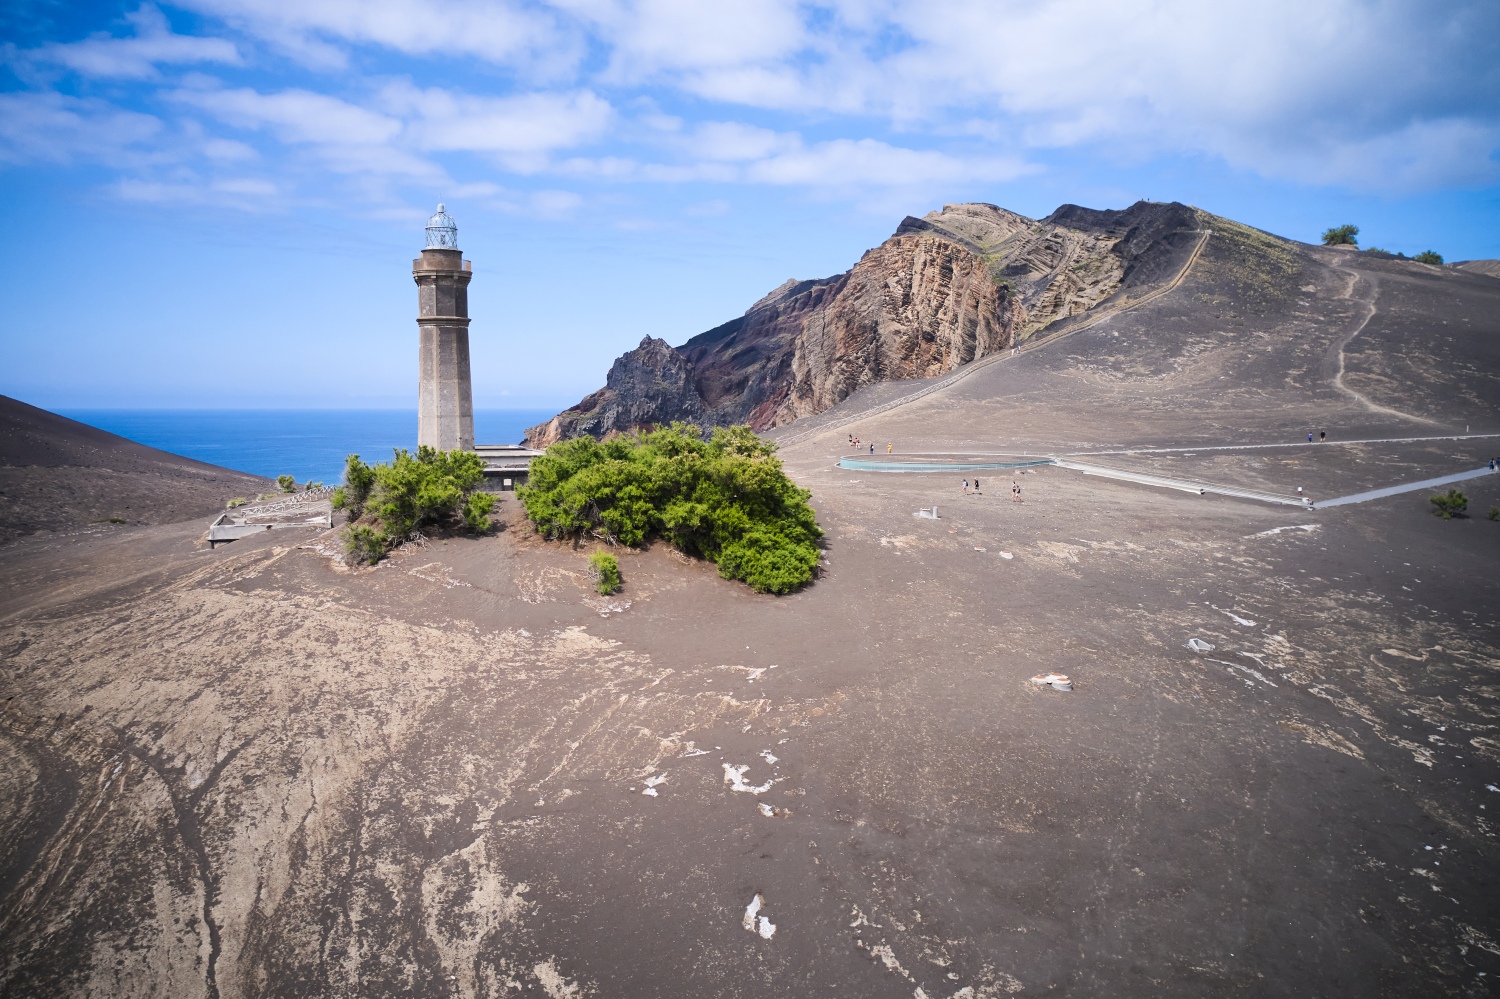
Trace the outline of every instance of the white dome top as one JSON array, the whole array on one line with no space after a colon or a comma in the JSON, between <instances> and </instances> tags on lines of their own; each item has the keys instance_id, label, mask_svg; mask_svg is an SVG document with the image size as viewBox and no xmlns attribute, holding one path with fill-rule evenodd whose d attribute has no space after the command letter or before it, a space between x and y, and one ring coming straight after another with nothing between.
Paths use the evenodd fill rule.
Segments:
<instances>
[{"instance_id":1,"label":"white dome top","mask_svg":"<svg viewBox=\"0 0 1500 999\"><path fill-rule=\"evenodd\" d=\"M447 214L443 204L439 202L436 213L428 220L426 228L426 248L457 249L457 225L451 216Z\"/></svg>"}]
</instances>

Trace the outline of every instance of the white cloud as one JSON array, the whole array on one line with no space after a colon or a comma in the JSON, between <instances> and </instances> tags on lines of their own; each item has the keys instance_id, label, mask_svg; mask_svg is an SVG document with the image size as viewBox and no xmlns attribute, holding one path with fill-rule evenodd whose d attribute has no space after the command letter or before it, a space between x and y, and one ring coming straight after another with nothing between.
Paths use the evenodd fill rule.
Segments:
<instances>
[{"instance_id":1,"label":"white cloud","mask_svg":"<svg viewBox=\"0 0 1500 999\"><path fill-rule=\"evenodd\" d=\"M733 3L703 3L696 0L559 0L558 6L573 13L611 46L610 77L622 81L642 79L663 71L748 65L784 59L795 54L809 42L809 32L801 19L802 11L794 0L739 0Z\"/></svg>"},{"instance_id":2,"label":"white cloud","mask_svg":"<svg viewBox=\"0 0 1500 999\"><path fill-rule=\"evenodd\" d=\"M124 110L97 99L81 99L54 93L22 93L0 94L0 160L16 163L34 162L67 163L83 158L119 167L138 165L160 155L151 149L164 130L163 123L154 116Z\"/></svg>"},{"instance_id":3,"label":"white cloud","mask_svg":"<svg viewBox=\"0 0 1500 999\"><path fill-rule=\"evenodd\" d=\"M830 187L887 186L928 186L969 182L1009 180L1035 170L1020 160L1009 157L961 158L937 151L904 148L869 139L856 140L840 139L777 154L750 165L745 173L748 180L772 184Z\"/></svg>"},{"instance_id":4,"label":"white cloud","mask_svg":"<svg viewBox=\"0 0 1500 999\"><path fill-rule=\"evenodd\" d=\"M507 97L480 97L437 88L422 90L405 83L388 86L381 95L385 108L407 118L406 132L414 146L428 151L468 151L494 154L517 172L535 172L547 164L546 154L592 141L603 135L614 114L608 102L589 91L521 94Z\"/></svg>"},{"instance_id":5,"label":"white cloud","mask_svg":"<svg viewBox=\"0 0 1500 999\"><path fill-rule=\"evenodd\" d=\"M316 66L343 67L348 62L344 50L328 41L381 46L410 55L443 58L467 56L498 63L530 66L551 73L573 66L583 53L581 43L574 33L563 30L553 14L526 5L486 0L178 0L179 5L220 17L236 27Z\"/></svg>"},{"instance_id":6,"label":"white cloud","mask_svg":"<svg viewBox=\"0 0 1500 999\"><path fill-rule=\"evenodd\" d=\"M134 27L135 36L131 38L97 36L71 43L53 43L17 54L21 60L61 65L87 77L151 79L158 76L157 64L179 65L205 63L239 64L241 60L236 45L225 39L174 34L159 8L146 4L124 18Z\"/></svg>"},{"instance_id":7,"label":"white cloud","mask_svg":"<svg viewBox=\"0 0 1500 999\"><path fill-rule=\"evenodd\" d=\"M327 95L300 89L292 89L266 95L249 88L218 90L178 90L169 95L177 100L201 109L230 124L247 129L269 128L282 142L371 146L389 142L402 130L401 121Z\"/></svg>"},{"instance_id":8,"label":"white cloud","mask_svg":"<svg viewBox=\"0 0 1500 999\"><path fill-rule=\"evenodd\" d=\"M790 152L801 145L799 137L791 133L783 133L735 122L708 122L699 126L686 144L697 156L714 161L749 161L762 159L776 153Z\"/></svg>"}]
</instances>

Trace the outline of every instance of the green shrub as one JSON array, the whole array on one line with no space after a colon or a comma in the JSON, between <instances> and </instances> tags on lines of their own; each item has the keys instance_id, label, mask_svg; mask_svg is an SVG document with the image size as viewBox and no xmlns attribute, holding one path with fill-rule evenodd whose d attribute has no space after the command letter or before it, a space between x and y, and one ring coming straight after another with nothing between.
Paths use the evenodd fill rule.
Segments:
<instances>
[{"instance_id":1,"label":"green shrub","mask_svg":"<svg viewBox=\"0 0 1500 999\"><path fill-rule=\"evenodd\" d=\"M1500 506L1492 506L1487 515L1489 520L1494 521L1500 521Z\"/></svg>"},{"instance_id":2,"label":"green shrub","mask_svg":"<svg viewBox=\"0 0 1500 999\"><path fill-rule=\"evenodd\" d=\"M459 450L444 452L422 445L414 456L404 449L395 449L390 464L365 465L356 454L347 456L344 485L335 491L335 503L348 510L349 524L344 533L346 550L356 559L374 563L424 525L448 526L460 523L475 531L486 529L494 497L475 492L483 477L483 460L476 454Z\"/></svg>"},{"instance_id":3,"label":"green shrub","mask_svg":"<svg viewBox=\"0 0 1500 999\"><path fill-rule=\"evenodd\" d=\"M822 535L808 501L811 494L793 484L774 455L776 446L758 438L748 427L718 428L706 442L695 427L679 423L665 429L601 441L586 436L557 444L532 462L528 483L516 491L538 532L549 538L576 537L587 534L634 547L650 537L664 537L681 550L715 561L723 577L744 581L759 592L786 593L810 580L819 560L818 540Z\"/></svg>"},{"instance_id":4,"label":"green shrub","mask_svg":"<svg viewBox=\"0 0 1500 999\"><path fill-rule=\"evenodd\" d=\"M1357 245L1357 236L1360 227L1350 224L1332 227L1323 232L1322 243L1329 246L1340 245Z\"/></svg>"},{"instance_id":5,"label":"green shrub","mask_svg":"<svg viewBox=\"0 0 1500 999\"><path fill-rule=\"evenodd\" d=\"M344 486L339 486L334 488L330 494L330 500L333 510L344 510L349 504L348 495Z\"/></svg>"},{"instance_id":6,"label":"green shrub","mask_svg":"<svg viewBox=\"0 0 1500 999\"><path fill-rule=\"evenodd\" d=\"M276 480L279 488L282 493L292 493L296 491L297 487L296 481L294 477L290 475L279 475Z\"/></svg>"},{"instance_id":7,"label":"green shrub","mask_svg":"<svg viewBox=\"0 0 1500 999\"><path fill-rule=\"evenodd\" d=\"M226 504L226 509L234 509L246 505L249 501L245 498L241 497L237 497L229 500Z\"/></svg>"},{"instance_id":8,"label":"green shrub","mask_svg":"<svg viewBox=\"0 0 1500 999\"><path fill-rule=\"evenodd\" d=\"M345 551L353 561L373 564L379 562L385 555L389 547L384 533L372 526L361 524L350 524L344 529L343 538Z\"/></svg>"},{"instance_id":9,"label":"green shrub","mask_svg":"<svg viewBox=\"0 0 1500 999\"><path fill-rule=\"evenodd\" d=\"M474 492L468 496L464 503L462 515L466 526L471 530L477 532L483 532L489 528L489 517L496 501L492 494L484 492Z\"/></svg>"},{"instance_id":10,"label":"green shrub","mask_svg":"<svg viewBox=\"0 0 1500 999\"><path fill-rule=\"evenodd\" d=\"M311 491L315 489L321 489L324 485L322 481L317 481L309 480L304 487L305 491Z\"/></svg>"},{"instance_id":11,"label":"green shrub","mask_svg":"<svg viewBox=\"0 0 1500 999\"><path fill-rule=\"evenodd\" d=\"M589 562L596 578L596 586L599 593L605 595L612 594L620 588L622 579L617 559L611 554L604 552L596 552L590 558Z\"/></svg>"},{"instance_id":12,"label":"green shrub","mask_svg":"<svg viewBox=\"0 0 1500 999\"><path fill-rule=\"evenodd\" d=\"M1445 493L1430 497L1430 501L1435 508L1434 513L1444 519L1451 519L1455 516L1463 514L1467 507L1467 496L1456 488Z\"/></svg>"},{"instance_id":13,"label":"green shrub","mask_svg":"<svg viewBox=\"0 0 1500 999\"><path fill-rule=\"evenodd\" d=\"M1431 250L1425 250L1415 255L1412 259L1417 262L1432 265L1442 265L1445 259L1439 254Z\"/></svg>"}]
</instances>

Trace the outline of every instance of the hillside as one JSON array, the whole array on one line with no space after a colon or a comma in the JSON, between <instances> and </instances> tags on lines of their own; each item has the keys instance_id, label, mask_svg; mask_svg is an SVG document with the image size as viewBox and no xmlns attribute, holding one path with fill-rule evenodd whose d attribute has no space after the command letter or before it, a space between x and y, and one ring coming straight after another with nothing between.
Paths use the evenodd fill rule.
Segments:
<instances>
[{"instance_id":1,"label":"hillside","mask_svg":"<svg viewBox=\"0 0 1500 999\"><path fill-rule=\"evenodd\" d=\"M1483 274L1491 277L1500 278L1500 260L1490 259L1482 259L1456 262L1450 266L1473 273Z\"/></svg>"},{"instance_id":2,"label":"hillside","mask_svg":"<svg viewBox=\"0 0 1500 999\"><path fill-rule=\"evenodd\" d=\"M1170 278L1198 238L1202 214L1181 204L1140 202L1123 211L1099 211L1066 204L1039 221L987 204L951 204L922 218L906 217L887 241L866 253L851 270L826 279L786 281L739 316L676 347L651 337L615 361L602 388L547 423L528 430L527 443L537 447L584 433L597 435L680 419L707 425L747 423L759 432L825 411L862 387L883 382L933 377L1053 331L1070 318Z\"/></svg>"},{"instance_id":3,"label":"hillside","mask_svg":"<svg viewBox=\"0 0 1500 999\"><path fill-rule=\"evenodd\" d=\"M1118 269L1074 217L1049 249L1025 226L1010 231L1036 253L1003 255L1011 335L1021 343L920 382L869 382L823 412L773 429L787 474L810 491L826 545L816 581L785 598L759 595L668 546L616 547L624 589L601 600L588 568L603 541L547 542L527 525L514 492L500 494L493 533L406 544L377 569L336 566L337 527L318 539L257 536L205 552L196 522L0 546L0 645L7 653L0 782L0 994L145 996L713 996L727 999L1088 997L1357 996L1470 999L1500 979L1499 796L1500 530L1500 474L1468 477L1469 517L1437 519L1424 489L1344 505L1323 500L1482 468L1500 449L1500 281L1482 274L1294 243L1224 219L1198 216L1211 235L1156 237ZM1155 487L1060 467L922 472L846 467L850 431L915 462L1045 454L1290 498L1300 486L1318 506ZM921 228L895 246L965 260L992 252L947 208L946 236ZM634 376L674 384L707 408L682 352L660 344ZM1053 672L1071 677L1068 693L1030 679Z\"/></svg>"},{"instance_id":4,"label":"hillside","mask_svg":"<svg viewBox=\"0 0 1500 999\"><path fill-rule=\"evenodd\" d=\"M55 531L109 521L142 524L168 523L213 514L229 498L266 489L269 484L265 479L164 452L0 395L0 543L41 531Z\"/></svg>"}]
</instances>

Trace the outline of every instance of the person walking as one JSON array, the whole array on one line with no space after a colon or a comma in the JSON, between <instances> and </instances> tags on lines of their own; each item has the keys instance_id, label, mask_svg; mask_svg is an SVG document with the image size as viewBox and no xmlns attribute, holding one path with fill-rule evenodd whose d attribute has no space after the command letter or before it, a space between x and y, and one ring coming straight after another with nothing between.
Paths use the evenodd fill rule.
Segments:
<instances>
[{"instance_id":1,"label":"person walking","mask_svg":"<svg viewBox=\"0 0 1500 999\"><path fill-rule=\"evenodd\" d=\"M875 445L872 443L869 448L869 452L872 456L875 452Z\"/></svg>"},{"instance_id":2,"label":"person walking","mask_svg":"<svg viewBox=\"0 0 1500 999\"><path fill-rule=\"evenodd\" d=\"M889 454L893 453L893 443L888 443L887 448L887 453Z\"/></svg>"},{"instance_id":3,"label":"person walking","mask_svg":"<svg viewBox=\"0 0 1500 999\"><path fill-rule=\"evenodd\" d=\"M962 491L964 495L968 495L968 480L966 479L962 481Z\"/></svg>"},{"instance_id":4,"label":"person walking","mask_svg":"<svg viewBox=\"0 0 1500 999\"><path fill-rule=\"evenodd\" d=\"M979 496L980 492L980 480L976 477L973 484L974 488L974 493Z\"/></svg>"},{"instance_id":5,"label":"person walking","mask_svg":"<svg viewBox=\"0 0 1500 999\"><path fill-rule=\"evenodd\" d=\"M1313 440L1313 435L1310 431L1307 436L1307 440L1310 444Z\"/></svg>"},{"instance_id":6,"label":"person walking","mask_svg":"<svg viewBox=\"0 0 1500 999\"><path fill-rule=\"evenodd\" d=\"M1319 431L1319 442L1321 443L1326 442L1326 431Z\"/></svg>"}]
</instances>

